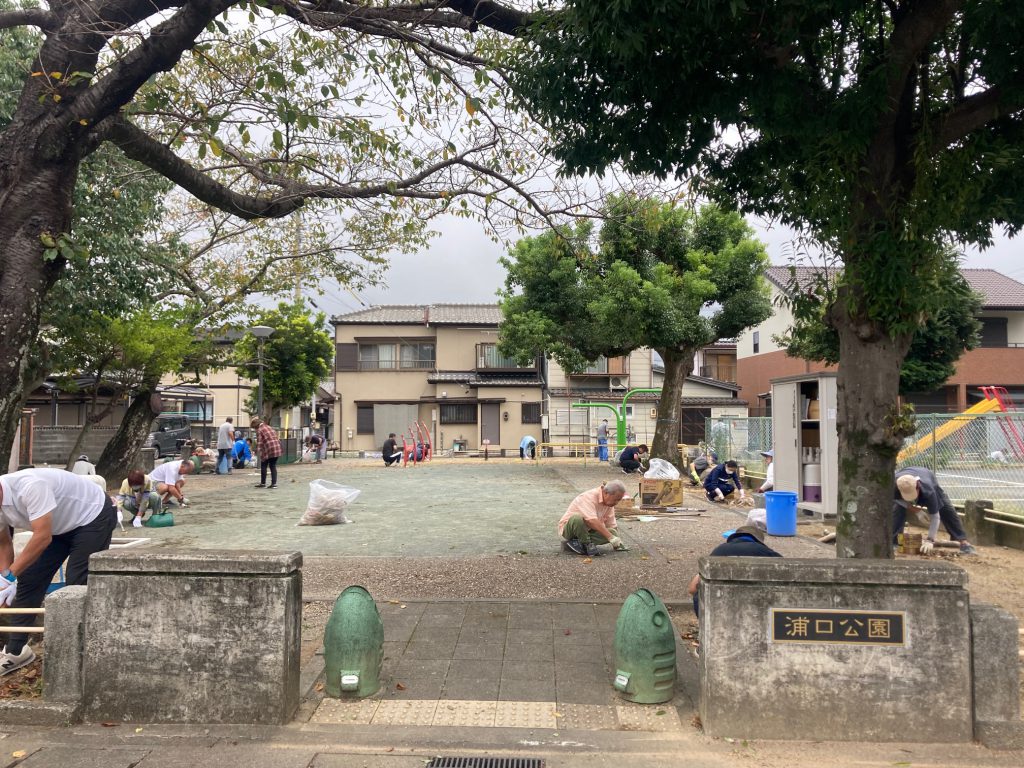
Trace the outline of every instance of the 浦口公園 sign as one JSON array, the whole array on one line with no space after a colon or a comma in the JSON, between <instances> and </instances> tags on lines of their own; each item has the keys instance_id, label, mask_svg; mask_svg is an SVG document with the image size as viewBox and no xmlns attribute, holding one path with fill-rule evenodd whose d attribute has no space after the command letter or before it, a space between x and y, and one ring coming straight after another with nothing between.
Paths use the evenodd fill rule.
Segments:
<instances>
[{"instance_id":1,"label":"\u6d66\u53e3\u516c\u5712 sign","mask_svg":"<svg viewBox=\"0 0 1024 768\"><path fill-rule=\"evenodd\" d=\"M772 608L771 613L772 642L873 644L878 645L905 645L905 612L857 611L806 609L782 609Z\"/></svg>"}]
</instances>

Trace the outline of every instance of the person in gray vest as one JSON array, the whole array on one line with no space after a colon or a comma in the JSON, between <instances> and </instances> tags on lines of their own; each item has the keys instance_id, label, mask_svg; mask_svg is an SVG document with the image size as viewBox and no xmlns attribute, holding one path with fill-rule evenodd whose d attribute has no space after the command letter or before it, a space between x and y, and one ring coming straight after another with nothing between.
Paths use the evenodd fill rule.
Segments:
<instances>
[{"instance_id":1,"label":"person in gray vest","mask_svg":"<svg viewBox=\"0 0 1024 768\"><path fill-rule=\"evenodd\" d=\"M608 420L604 418L597 428L596 433L599 450L599 461L605 462L608 461Z\"/></svg>"},{"instance_id":2,"label":"person in gray vest","mask_svg":"<svg viewBox=\"0 0 1024 768\"><path fill-rule=\"evenodd\" d=\"M896 486L894 494L893 519L894 517L893 540L895 546L897 536L903 531L908 507L912 506L925 509L929 516L929 530L919 550L921 554L928 554L932 551L940 519L953 541L959 542L961 555L977 555L976 550L969 542L959 518L948 496L938 483L935 474L929 469L922 467L907 467L895 474Z\"/></svg>"}]
</instances>

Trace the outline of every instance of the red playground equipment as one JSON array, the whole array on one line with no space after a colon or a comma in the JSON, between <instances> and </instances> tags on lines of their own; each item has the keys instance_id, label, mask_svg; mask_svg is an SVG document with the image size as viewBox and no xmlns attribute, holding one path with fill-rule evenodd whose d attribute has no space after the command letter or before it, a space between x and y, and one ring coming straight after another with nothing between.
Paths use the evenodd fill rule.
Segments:
<instances>
[{"instance_id":1,"label":"red playground equipment","mask_svg":"<svg viewBox=\"0 0 1024 768\"><path fill-rule=\"evenodd\" d=\"M413 422L409 428L408 440L406 435L402 434L402 458L403 466L407 466L411 462L414 466L431 460L432 454L432 443L429 429L424 422Z\"/></svg>"}]
</instances>

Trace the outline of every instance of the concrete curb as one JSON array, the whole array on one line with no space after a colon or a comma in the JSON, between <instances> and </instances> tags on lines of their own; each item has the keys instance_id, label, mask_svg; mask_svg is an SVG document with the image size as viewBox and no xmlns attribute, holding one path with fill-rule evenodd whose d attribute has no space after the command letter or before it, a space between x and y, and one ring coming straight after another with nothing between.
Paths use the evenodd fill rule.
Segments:
<instances>
[{"instance_id":1,"label":"concrete curb","mask_svg":"<svg viewBox=\"0 0 1024 768\"><path fill-rule=\"evenodd\" d=\"M7 700L0 702L0 722L6 725L64 726L81 722L79 706L75 704L52 702L41 700Z\"/></svg>"}]
</instances>

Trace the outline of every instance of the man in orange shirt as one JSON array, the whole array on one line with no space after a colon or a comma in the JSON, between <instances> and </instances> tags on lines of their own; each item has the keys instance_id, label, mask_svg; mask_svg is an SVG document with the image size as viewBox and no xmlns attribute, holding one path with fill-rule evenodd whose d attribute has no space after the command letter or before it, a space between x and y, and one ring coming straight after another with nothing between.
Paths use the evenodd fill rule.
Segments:
<instances>
[{"instance_id":1,"label":"man in orange shirt","mask_svg":"<svg viewBox=\"0 0 1024 768\"><path fill-rule=\"evenodd\" d=\"M559 522L559 533L564 541L564 546L573 552L587 556L596 556L600 554L597 548L598 544L611 544L614 550L625 551L627 548L617 533L614 506L626 495L626 488L622 482L613 480L600 487L583 492L573 500Z\"/></svg>"}]
</instances>

